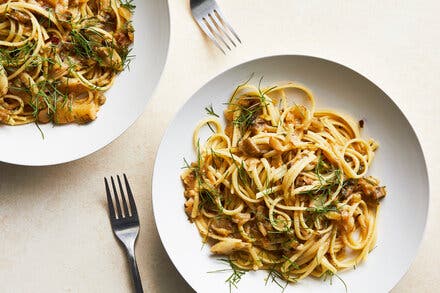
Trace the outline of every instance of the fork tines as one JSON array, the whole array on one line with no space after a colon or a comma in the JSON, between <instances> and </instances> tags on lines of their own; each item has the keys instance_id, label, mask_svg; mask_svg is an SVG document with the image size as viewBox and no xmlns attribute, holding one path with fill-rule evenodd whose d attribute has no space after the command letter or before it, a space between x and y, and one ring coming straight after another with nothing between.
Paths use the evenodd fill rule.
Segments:
<instances>
[{"instance_id":1,"label":"fork tines","mask_svg":"<svg viewBox=\"0 0 440 293\"><path fill-rule=\"evenodd\" d=\"M128 198L128 203L125 195L123 186L119 175L116 176L120 194L119 196L113 176L110 177L113 193L114 201L113 203L112 195L107 178L105 178L105 185L110 216L111 222L123 219L133 219L138 221L138 216L136 207L132 192L126 176L127 175L123 174L125 183L125 187ZM120 199L122 200L122 206L121 208Z\"/></svg>"},{"instance_id":2,"label":"fork tines","mask_svg":"<svg viewBox=\"0 0 440 293\"><path fill-rule=\"evenodd\" d=\"M110 177L111 185L113 192L113 197L107 178L104 178L111 225L113 232L117 238L125 247L131 269L134 286L136 293L143 293L142 281L141 280L135 256L135 243L139 233L140 224L135 203L131 189L125 174L124 173L125 188L128 199L128 204L122 183L119 175L116 176L119 189L119 195L117 190L114 177ZM123 202L121 207L120 199Z\"/></svg>"},{"instance_id":3,"label":"fork tines","mask_svg":"<svg viewBox=\"0 0 440 293\"><path fill-rule=\"evenodd\" d=\"M241 41L237 34L226 20L215 1L207 0L209 1L199 1L191 1L191 7L193 15L200 27L204 32L221 51L226 54L225 48L231 50L231 44L236 48L236 41L241 42Z\"/></svg>"}]
</instances>

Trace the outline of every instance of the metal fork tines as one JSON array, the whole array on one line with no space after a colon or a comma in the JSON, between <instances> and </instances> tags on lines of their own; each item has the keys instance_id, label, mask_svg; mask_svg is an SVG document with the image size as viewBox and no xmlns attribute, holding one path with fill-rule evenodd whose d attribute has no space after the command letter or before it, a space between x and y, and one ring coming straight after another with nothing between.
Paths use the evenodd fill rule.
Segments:
<instances>
[{"instance_id":1,"label":"metal fork tines","mask_svg":"<svg viewBox=\"0 0 440 293\"><path fill-rule=\"evenodd\" d=\"M218 6L215 0L190 0L190 5L193 16L202 30L223 53L226 54L225 48L231 50L230 43L236 48L236 41L241 42L240 38L226 20Z\"/></svg>"},{"instance_id":2,"label":"metal fork tines","mask_svg":"<svg viewBox=\"0 0 440 293\"><path fill-rule=\"evenodd\" d=\"M139 233L139 219L135 203L131 189L125 174L124 175L125 187L128 198L128 204L125 194L123 186L119 175L116 176L120 195L118 193L113 175L110 179L113 195L112 194L107 178L104 178L111 225L113 231L116 236L125 246L132 274L135 290L138 293L143 292L141 280L134 252L135 242Z\"/></svg>"}]
</instances>

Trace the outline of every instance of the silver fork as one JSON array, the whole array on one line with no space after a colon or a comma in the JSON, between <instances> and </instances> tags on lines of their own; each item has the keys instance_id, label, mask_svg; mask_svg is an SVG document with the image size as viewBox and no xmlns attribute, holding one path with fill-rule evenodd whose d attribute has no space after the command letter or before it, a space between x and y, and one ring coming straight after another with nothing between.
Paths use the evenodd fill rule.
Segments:
<instances>
[{"instance_id":1,"label":"silver fork","mask_svg":"<svg viewBox=\"0 0 440 293\"><path fill-rule=\"evenodd\" d=\"M215 0L190 0L190 5L192 12L192 14L195 19L200 27L204 32L219 49L226 55L225 49L219 44L222 43L227 49L231 50L231 46L228 44L227 39L236 48L236 44L233 39L235 38L240 43L242 43L240 39L233 29L226 20L219 8Z\"/></svg>"},{"instance_id":2,"label":"silver fork","mask_svg":"<svg viewBox=\"0 0 440 293\"><path fill-rule=\"evenodd\" d=\"M131 189L125 174L124 175L125 186L128 197L128 205L119 175L117 175L117 179L120 192L120 196L122 200L122 209L120 202L113 175L110 179L113 191L115 204L113 202L111 193L107 178L104 178L108 204L110 220L113 231L116 236L125 246L129 262L131 268L132 276L136 293L141 293L143 290L135 255L135 244L139 231L139 219L135 203Z\"/></svg>"}]
</instances>

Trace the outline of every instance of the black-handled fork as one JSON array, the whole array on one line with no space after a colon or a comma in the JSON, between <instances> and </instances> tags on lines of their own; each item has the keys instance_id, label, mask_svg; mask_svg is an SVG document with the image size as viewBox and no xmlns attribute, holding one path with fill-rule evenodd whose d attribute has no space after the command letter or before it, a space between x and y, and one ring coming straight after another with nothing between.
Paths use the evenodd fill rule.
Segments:
<instances>
[{"instance_id":1,"label":"black-handled fork","mask_svg":"<svg viewBox=\"0 0 440 293\"><path fill-rule=\"evenodd\" d=\"M141 293L143 290L140 276L136 261L134 247L135 249L135 242L139 233L139 219L135 203L131 189L125 174L124 175L125 186L128 199L128 205L119 174L117 175L117 179L119 187L120 197L118 194L115 182L113 176L110 177L113 193L114 203L112 199L112 195L107 178L104 178L108 204L110 220L113 232L120 241L125 246L132 274L135 290L136 293ZM122 208L120 203L119 196L122 200Z\"/></svg>"}]
</instances>

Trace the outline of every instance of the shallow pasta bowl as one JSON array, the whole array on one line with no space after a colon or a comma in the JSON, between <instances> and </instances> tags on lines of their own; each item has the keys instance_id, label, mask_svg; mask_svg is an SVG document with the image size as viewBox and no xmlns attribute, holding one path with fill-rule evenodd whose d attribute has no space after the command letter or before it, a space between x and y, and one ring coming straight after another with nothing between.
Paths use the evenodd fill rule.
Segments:
<instances>
[{"instance_id":1,"label":"shallow pasta bowl","mask_svg":"<svg viewBox=\"0 0 440 293\"><path fill-rule=\"evenodd\" d=\"M338 273L346 284L349 292L385 292L391 290L405 273L415 255L423 234L427 216L429 197L427 169L419 142L410 124L398 107L385 93L365 77L342 65L315 57L285 55L258 59L241 64L215 77L194 94L178 113L165 134L157 155L154 171L152 189L154 215L162 242L176 268L191 286L198 292L227 292L229 288L225 280L230 276L230 272L207 273L228 268L216 256L212 256L208 245L202 246L202 239L195 226L188 221L184 209L183 187L180 178L184 157L190 162L196 159L192 144L193 130L200 120L206 116L205 107L212 105L217 113L222 113L229 98L236 86L249 78L253 73L258 83L259 77L264 76L264 85L271 85L279 81L294 81L305 85L314 93L317 109L335 109L365 122L362 136L375 138L380 144L369 173L380 179L382 184L387 186L388 196L382 201L378 224L378 236L377 245L369 255L367 261L358 265L356 269ZM246 273L237 285L237 292L277 292L282 289L272 282L265 283L267 272L260 271ZM332 282L309 278L286 288L286 292L345 292L344 284L334 277Z\"/></svg>"},{"instance_id":2,"label":"shallow pasta bowl","mask_svg":"<svg viewBox=\"0 0 440 293\"><path fill-rule=\"evenodd\" d=\"M50 165L62 163L81 158L98 150L114 140L133 124L136 119L141 115L159 80L165 64L168 51L170 28L169 12L167 1L145 0L147 1L133 1L136 6L133 18L133 25L135 29L135 41L131 54L135 56L129 67L117 77L114 84L106 94L107 100L98 113L98 118L93 122L83 125L68 125L54 126L50 124L40 125L44 138L34 124L28 124L20 126L8 126L0 125L0 161L10 163L22 165Z\"/></svg>"}]
</instances>

